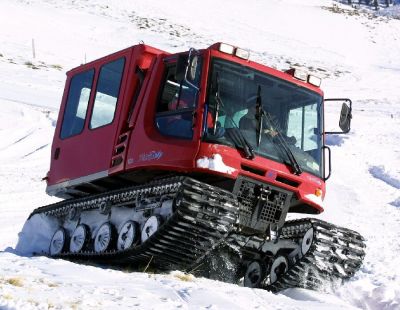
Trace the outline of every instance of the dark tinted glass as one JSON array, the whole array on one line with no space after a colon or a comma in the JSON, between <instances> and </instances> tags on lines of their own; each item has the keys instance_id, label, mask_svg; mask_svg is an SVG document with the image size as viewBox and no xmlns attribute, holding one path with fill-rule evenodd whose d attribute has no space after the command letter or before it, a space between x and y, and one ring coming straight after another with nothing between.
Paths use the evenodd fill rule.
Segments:
<instances>
[{"instance_id":1,"label":"dark tinted glass","mask_svg":"<svg viewBox=\"0 0 400 310\"><path fill-rule=\"evenodd\" d=\"M83 129L85 121L87 109L88 104L93 80L94 70L90 70L76 75L71 79L71 81L63 120L60 137L63 139L81 133Z\"/></svg>"},{"instance_id":2,"label":"dark tinted glass","mask_svg":"<svg viewBox=\"0 0 400 310\"><path fill-rule=\"evenodd\" d=\"M277 136L279 132L282 139L292 153L303 170L322 177L323 173L322 154L322 98L319 94L290 82L240 64L219 59L213 59L211 76L208 87L209 93L207 102L209 111L214 119L217 106L218 108L218 120L213 119L212 125L216 122L216 129L221 128L220 133L216 135L208 130L205 139L210 142L232 146L238 146L243 148L243 139L237 139L238 131L248 142L256 154L284 163L289 162L288 155L282 149L282 144ZM261 116L257 114L257 98L258 92L263 112ZM218 107L216 93L218 93L220 103ZM212 127L207 123L208 128Z\"/></svg>"},{"instance_id":3,"label":"dark tinted glass","mask_svg":"<svg viewBox=\"0 0 400 310\"><path fill-rule=\"evenodd\" d=\"M192 139L193 135L193 110L195 109L198 96L198 90L184 80L180 84L176 79L175 73L176 71L176 63L171 63L167 65L164 81L163 81L161 90L162 89L157 107L156 121L156 125L159 131L164 135L180 138L188 139ZM201 57L198 62L198 68L195 79L191 82L196 86L200 83L201 65Z\"/></svg>"}]
</instances>

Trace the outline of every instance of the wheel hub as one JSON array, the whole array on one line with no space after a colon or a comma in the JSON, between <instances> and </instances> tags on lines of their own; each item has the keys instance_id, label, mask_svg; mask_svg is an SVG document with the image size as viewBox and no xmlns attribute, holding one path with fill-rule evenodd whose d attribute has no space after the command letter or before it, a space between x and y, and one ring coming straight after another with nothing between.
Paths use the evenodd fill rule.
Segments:
<instances>
[{"instance_id":1,"label":"wheel hub","mask_svg":"<svg viewBox=\"0 0 400 310\"><path fill-rule=\"evenodd\" d=\"M111 224L107 222L102 225L101 226L98 231L95 237L94 242L94 249L96 253L101 253L109 249L112 241L112 228Z\"/></svg>"},{"instance_id":2,"label":"wheel hub","mask_svg":"<svg viewBox=\"0 0 400 310\"><path fill-rule=\"evenodd\" d=\"M266 268L264 264L258 261L253 261L247 268L246 273L244 279L244 286L252 288L259 287L261 283L264 279L266 274Z\"/></svg>"},{"instance_id":3,"label":"wheel hub","mask_svg":"<svg viewBox=\"0 0 400 310\"><path fill-rule=\"evenodd\" d=\"M49 250L51 256L59 255L63 250L65 245L66 237L66 233L64 228L59 228L54 234L51 240Z\"/></svg>"},{"instance_id":4,"label":"wheel hub","mask_svg":"<svg viewBox=\"0 0 400 310\"><path fill-rule=\"evenodd\" d=\"M276 257L271 266L270 273L270 284L271 284L277 281L288 269L288 263L287 259L283 256L279 256L277 257Z\"/></svg>"},{"instance_id":5,"label":"wheel hub","mask_svg":"<svg viewBox=\"0 0 400 310\"><path fill-rule=\"evenodd\" d=\"M158 216L152 215L154 216L149 217L143 227L141 235L142 242L146 241L149 238L158 230L160 223L160 219Z\"/></svg>"},{"instance_id":6,"label":"wheel hub","mask_svg":"<svg viewBox=\"0 0 400 310\"><path fill-rule=\"evenodd\" d=\"M314 232L313 228L310 228L305 234L302 240L301 249L303 255L305 255L309 250L313 242L313 236Z\"/></svg>"},{"instance_id":7,"label":"wheel hub","mask_svg":"<svg viewBox=\"0 0 400 310\"><path fill-rule=\"evenodd\" d=\"M89 229L86 225L82 224L81 224L76 227L71 237L70 244L70 250L72 253L76 253L80 252L84 248L87 243L88 239L88 235Z\"/></svg>"},{"instance_id":8,"label":"wheel hub","mask_svg":"<svg viewBox=\"0 0 400 310\"><path fill-rule=\"evenodd\" d=\"M127 249L136 244L139 238L138 237L138 224L135 222L130 220L130 221L125 222L121 229L119 234L118 237L117 246L118 250L123 250Z\"/></svg>"}]
</instances>

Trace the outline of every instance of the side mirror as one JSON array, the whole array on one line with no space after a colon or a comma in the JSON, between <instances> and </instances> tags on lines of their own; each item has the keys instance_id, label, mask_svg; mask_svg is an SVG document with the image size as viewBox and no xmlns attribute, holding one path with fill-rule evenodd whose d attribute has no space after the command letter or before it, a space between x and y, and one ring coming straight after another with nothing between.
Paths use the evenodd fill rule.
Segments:
<instances>
[{"instance_id":1,"label":"side mirror","mask_svg":"<svg viewBox=\"0 0 400 310\"><path fill-rule=\"evenodd\" d=\"M346 98L341 98L335 99L337 98L333 99L324 99L324 102L342 102L342 106L340 114L339 125L339 129L340 127L341 131L333 131L325 132L325 134L345 134L349 132L350 131L350 127L352 116L352 102L350 99Z\"/></svg>"},{"instance_id":2,"label":"side mirror","mask_svg":"<svg viewBox=\"0 0 400 310\"><path fill-rule=\"evenodd\" d=\"M351 112L351 108L345 103L343 103L340 115L339 126L342 129L343 133L348 133L350 130L350 125L352 116Z\"/></svg>"},{"instance_id":3,"label":"side mirror","mask_svg":"<svg viewBox=\"0 0 400 310\"><path fill-rule=\"evenodd\" d=\"M188 56L186 55L179 54L178 57L176 69L175 74L175 78L178 83L181 83L185 78L187 65L188 63Z\"/></svg>"},{"instance_id":4,"label":"side mirror","mask_svg":"<svg viewBox=\"0 0 400 310\"><path fill-rule=\"evenodd\" d=\"M189 64L188 70L188 74L187 78L192 82L195 80L198 68L198 61L199 57L196 55L194 55L190 60L188 66Z\"/></svg>"},{"instance_id":5,"label":"side mirror","mask_svg":"<svg viewBox=\"0 0 400 310\"><path fill-rule=\"evenodd\" d=\"M175 73L175 78L178 83L185 81L190 85L196 89L199 88L193 84L196 78L197 72L199 69L199 57L196 50L190 48L189 55L181 54L178 55L177 65Z\"/></svg>"}]
</instances>

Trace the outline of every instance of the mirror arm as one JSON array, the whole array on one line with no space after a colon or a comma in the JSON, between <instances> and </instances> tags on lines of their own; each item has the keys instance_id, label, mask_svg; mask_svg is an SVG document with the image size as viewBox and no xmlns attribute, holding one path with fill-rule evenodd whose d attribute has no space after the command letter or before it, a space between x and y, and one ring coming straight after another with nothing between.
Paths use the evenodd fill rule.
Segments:
<instances>
[{"instance_id":1,"label":"mirror arm","mask_svg":"<svg viewBox=\"0 0 400 310\"><path fill-rule=\"evenodd\" d=\"M327 135L334 134L346 134L349 132L337 132L331 131L333 132L324 132L323 134Z\"/></svg>"}]
</instances>

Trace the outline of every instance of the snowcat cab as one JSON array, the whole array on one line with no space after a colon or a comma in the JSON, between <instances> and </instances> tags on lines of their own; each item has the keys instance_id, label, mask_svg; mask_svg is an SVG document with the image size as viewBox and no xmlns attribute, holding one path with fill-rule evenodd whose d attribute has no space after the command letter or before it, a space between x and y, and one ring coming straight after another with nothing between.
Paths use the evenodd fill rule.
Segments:
<instances>
[{"instance_id":1,"label":"snowcat cab","mask_svg":"<svg viewBox=\"0 0 400 310\"><path fill-rule=\"evenodd\" d=\"M48 254L59 257L95 259L118 263L131 263L151 260L157 267L176 268L191 268L203 261L222 244L240 251L237 273L243 273L245 285L279 290L291 286L315 287L315 277L348 279L359 267L364 256L362 237L355 232L313 219L306 219L285 223L287 212L318 214L324 210L325 180L330 176L330 152L324 141L323 93L319 87L320 79L295 69L284 72L250 61L248 51L223 43L217 43L206 49L172 54L141 44L102 58L69 71L53 142L51 164L47 177L47 193L67 200L35 210L31 216L42 215L57 221L58 225L50 233ZM331 237L322 240L335 250L328 254L323 270L314 262L321 232ZM343 103L340 124L343 132L349 132L351 116L351 100L340 99ZM309 281L289 280L294 269L307 274ZM306 261L313 265L313 273L308 273ZM340 232L339 236L332 236L332 229ZM342 248L337 248L338 237Z\"/></svg>"},{"instance_id":2,"label":"snowcat cab","mask_svg":"<svg viewBox=\"0 0 400 310\"><path fill-rule=\"evenodd\" d=\"M320 82L317 78L294 70L282 72L248 61L248 51L225 44L217 43L206 50L174 55L170 55L143 45L139 45L69 71L67 83L53 144L51 168L47 178L49 194L65 198L84 196L116 188L129 183L142 183L164 174L179 173L194 176L230 190L234 187L235 180L240 177L246 177L291 191L297 198L291 202L291 211L303 210L313 214L323 211L322 200L324 193L325 168L323 130L323 93L318 87ZM239 124L251 106L260 104L261 109L253 115L258 124L252 128L240 129ZM264 134L263 127L276 126L280 134L273 139ZM349 107L341 122L349 131L351 111ZM247 102L252 94L255 102Z\"/></svg>"}]
</instances>

